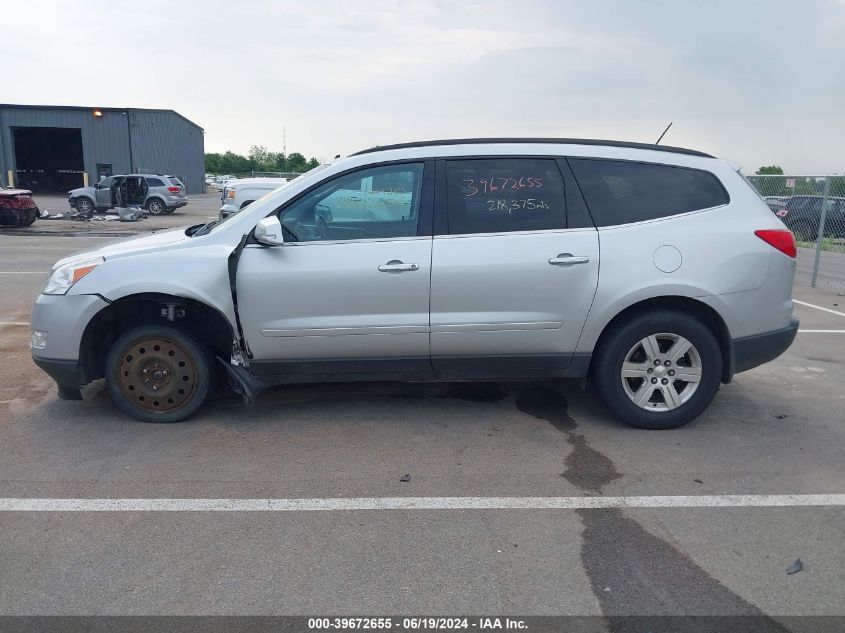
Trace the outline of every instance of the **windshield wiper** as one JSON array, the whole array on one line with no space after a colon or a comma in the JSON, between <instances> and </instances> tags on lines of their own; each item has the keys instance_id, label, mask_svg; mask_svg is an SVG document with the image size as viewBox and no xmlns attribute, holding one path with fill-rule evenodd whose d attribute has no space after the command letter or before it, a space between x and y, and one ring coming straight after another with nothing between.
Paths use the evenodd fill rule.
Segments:
<instances>
[{"instance_id":1,"label":"windshield wiper","mask_svg":"<svg viewBox=\"0 0 845 633\"><path fill-rule=\"evenodd\" d=\"M209 232L214 226L218 224L219 220L215 220L205 224L201 226L191 234L191 237L197 237L205 234Z\"/></svg>"}]
</instances>

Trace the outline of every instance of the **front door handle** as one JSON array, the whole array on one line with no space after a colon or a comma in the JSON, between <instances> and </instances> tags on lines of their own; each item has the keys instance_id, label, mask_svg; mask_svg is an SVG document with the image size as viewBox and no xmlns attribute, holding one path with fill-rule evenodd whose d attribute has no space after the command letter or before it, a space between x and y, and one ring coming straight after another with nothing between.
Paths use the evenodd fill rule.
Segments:
<instances>
[{"instance_id":1,"label":"front door handle","mask_svg":"<svg viewBox=\"0 0 845 633\"><path fill-rule=\"evenodd\" d=\"M571 265L588 263L591 259L587 256L575 256L570 253L562 253L557 256L549 259L548 263L552 265L563 266L569 266Z\"/></svg>"},{"instance_id":2,"label":"front door handle","mask_svg":"<svg viewBox=\"0 0 845 633\"><path fill-rule=\"evenodd\" d=\"M392 260L384 264L379 266L378 270L382 272L395 273L409 271L415 271L419 269L419 265L415 263L404 263L399 260Z\"/></svg>"}]
</instances>

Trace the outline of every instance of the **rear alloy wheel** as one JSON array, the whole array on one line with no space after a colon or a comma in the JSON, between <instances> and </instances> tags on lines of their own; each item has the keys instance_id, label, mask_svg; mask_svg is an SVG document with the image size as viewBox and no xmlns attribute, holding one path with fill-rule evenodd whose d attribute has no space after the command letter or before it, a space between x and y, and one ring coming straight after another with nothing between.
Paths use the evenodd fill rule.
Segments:
<instances>
[{"instance_id":1,"label":"rear alloy wheel","mask_svg":"<svg viewBox=\"0 0 845 633\"><path fill-rule=\"evenodd\" d=\"M89 199L85 197L80 197L75 200L75 204L77 211L83 214L88 215L93 214L96 209L94 203Z\"/></svg>"},{"instance_id":2,"label":"rear alloy wheel","mask_svg":"<svg viewBox=\"0 0 845 633\"><path fill-rule=\"evenodd\" d=\"M649 429L667 429L676 428L690 422L706 409L716 394L721 379L722 357L718 342L706 324L688 314L665 310L654 310L616 324L607 332L595 361L593 376L597 389L613 412L632 426Z\"/></svg>"},{"instance_id":3,"label":"rear alloy wheel","mask_svg":"<svg viewBox=\"0 0 845 633\"><path fill-rule=\"evenodd\" d=\"M147 204L147 209L151 215L159 215L165 213L166 209L163 201L154 197L153 199L149 200Z\"/></svg>"},{"instance_id":4,"label":"rear alloy wheel","mask_svg":"<svg viewBox=\"0 0 845 633\"><path fill-rule=\"evenodd\" d=\"M211 367L209 354L187 334L171 326L142 326L125 333L113 344L106 361L106 377L109 390L115 403L123 410L137 419L147 422L177 422L185 419L195 412L207 397L211 378Z\"/></svg>"}]
</instances>

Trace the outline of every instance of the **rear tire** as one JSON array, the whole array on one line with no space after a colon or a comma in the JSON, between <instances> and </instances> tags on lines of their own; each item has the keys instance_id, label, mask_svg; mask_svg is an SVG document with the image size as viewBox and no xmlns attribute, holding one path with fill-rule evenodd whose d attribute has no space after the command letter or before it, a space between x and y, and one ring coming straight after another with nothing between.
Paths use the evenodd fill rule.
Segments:
<instances>
[{"instance_id":1,"label":"rear tire","mask_svg":"<svg viewBox=\"0 0 845 633\"><path fill-rule=\"evenodd\" d=\"M137 327L123 334L113 344L106 358L106 383L113 400L124 412L141 421L167 423L185 420L199 408L207 397L213 376L211 358L207 350L186 333L171 326L157 325Z\"/></svg>"},{"instance_id":2,"label":"rear tire","mask_svg":"<svg viewBox=\"0 0 845 633\"><path fill-rule=\"evenodd\" d=\"M165 205L163 201L157 198L152 198L147 203L147 209L150 214L155 215L160 215L165 213L166 209Z\"/></svg>"},{"instance_id":3,"label":"rear tire","mask_svg":"<svg viewBox=\"0 0 845 633\"><path fill-rule=\"evenodd\" d=\"M722 355L717 339L705 323L683 312L657 309L640 314L612 325L602 339L592 370L592 378L597 390L609 408L626 423L637 428L656 430L674 429L691 422L709 406L719 388L722 370Z\"/></svg>"}]
</instances>

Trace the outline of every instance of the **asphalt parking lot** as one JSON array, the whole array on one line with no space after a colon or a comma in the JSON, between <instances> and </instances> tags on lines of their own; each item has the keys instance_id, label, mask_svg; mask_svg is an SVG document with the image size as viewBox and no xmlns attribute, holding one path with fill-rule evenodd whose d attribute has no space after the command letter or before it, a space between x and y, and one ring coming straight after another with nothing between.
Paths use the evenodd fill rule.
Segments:
<instances>
[{"instance_id":1,"label":"asphalt parking lot","mask_svg":"<svg viewBox=\"0 0 845 633\"><path fill-rule=\"evenodd\" d=\"M574 383L305 385L273 389L248 409L232 394L220 392L189 422L171 425L141 424L121 415L99 384L87 389L84 402L58 401L53 383L30 361L28 319L31 304L55 259L113 238L113 234L208 221L220 202L210 193L173 215L130 225L114 222L35 225L36 231L0 231L0 499L208 499L208 507L167 511L100 506L74 512L47 505L44 511L0 511L0 614L424 614L621 615L754 615L771 630L802 630L803 622L783 616L845 615L845 364L845 294L795 284L801 330L793 346L777 361L735 377L701 418L677 431L649 432L629 428L612 418L593 392ZM558 499L608 497L624 500L608 508L520 506L537 497ZM307 500L301 508L234 512L222 500ZM675 498L671 507L649 507L629 499L655 495ZM770 495L797 495L777 508L759 501ZM802 505L802 495L820 495L824 505ZM411 507L400 500L425 497L429 507ZM392 499L376 510L361 499ZM724 495L750 495L727 507ZM799 573L785 573L797 558L804 564ZM716 506L698 508L703 497Z\"/></svg>"}]
</instances>

